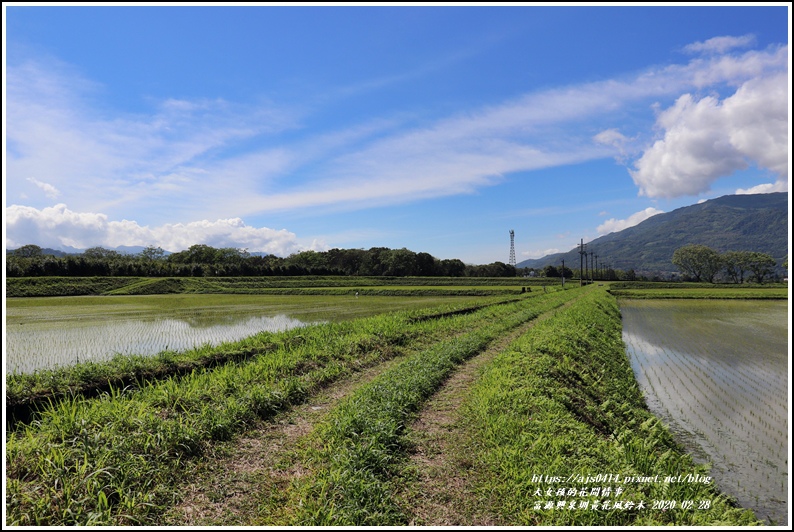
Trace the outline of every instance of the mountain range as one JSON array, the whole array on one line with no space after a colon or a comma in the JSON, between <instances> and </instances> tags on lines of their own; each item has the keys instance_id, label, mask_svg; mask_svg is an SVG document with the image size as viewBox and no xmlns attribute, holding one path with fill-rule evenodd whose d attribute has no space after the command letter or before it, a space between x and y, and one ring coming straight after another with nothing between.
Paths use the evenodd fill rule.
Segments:
<instances>
[{"instance_id":1,"label":"mountain range","mask_svg":"<svg viewBox=\"0 0 794 532\"><path fill-rule=\"evenodd\" d=\"M627 270L632 269L638 274L668 274L678 271L671 261L675 249L688 244L699 244L707 246L720 253L728 251L755 251L769 254L776 259L780 272L782 262L788 255L788 193L777 193L746 195L729 195L652 216L635 226L597 238L585 244L588 255L592 252L600 269L605 264L614 269ZM560 266L564 259L566 267L578 270L580 263L579 245L570 251L519 262L516 266L541 269L548 265Z\"/></svg>"}]
</instances>

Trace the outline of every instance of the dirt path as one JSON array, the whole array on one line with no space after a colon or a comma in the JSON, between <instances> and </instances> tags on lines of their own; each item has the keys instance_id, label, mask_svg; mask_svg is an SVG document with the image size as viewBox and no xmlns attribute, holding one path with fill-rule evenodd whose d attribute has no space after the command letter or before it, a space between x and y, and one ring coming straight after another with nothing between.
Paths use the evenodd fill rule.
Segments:
<instances>
[{"instance_id":1,"label":"dirt path","mask_svg":"<svg viewBox=\"0 0 794 532\"><path fill-rule=\"evenodd\" d=\"M295 406L268 422L263 422L231 442L217 445L206 458L185 474L193 480L185 486L184 497L164 518L164 524L185 526L254 525L283 524L284 515L261 515L266 508L280 508L279 501L287 501L287 492L293 480L306 474L294 450L299 439L310 433L312 429L335 405L338 401L391 366L402 361L400 356L358 372L327 387L303 404Z\"/></svg>"},{"instance_id":2,"label":"dirt path","mask_svg":"<svg viewBox=\"0 0 794 532\"><path fill-rule=\"evenodd\" d=\"M408 468L415 472L416 481L401 497L406 508L410 508L414 517L410 524L416 526L496 526L509 524L499 522L498 518L487 513L485 501L481 501L471 488L471 454L466 447L466 434L464 428L460 426L458 409L481 372L497 355L536 324L557 311L551 311L523 325L492 343L486 350L464 363L425 405L416 421L409 426L416 448L410 458L411 464ZM571 301L564 304L561 309L571 305Z\"/></svg>"},{"instance_id":3,"label":"dirt path","mask_svg":"<svg viewBox=\"0 0 794 532\"><path fill-rule=\"evenodd\" d=\"M302 404L293 407L267 422L262 422L232 441L214 445L202 461L188 466L183 497L162 520L162 524L185 526L218 526L289 525L289 491L293 481L307 474L296 451L300 443L339 401L392 366L401 362L403 357L399 356L349 376L325 388ZM456 425L458 407L482 369L514 340L532 327L541 317L524 324L495 341L484 351L460 366L429 401L410 428L416 440L416 451L410 459L420 481L400 496L415 515L413 525L500 525L495 519L481 511L469 487L467 455L461 428Z\"/></svg>"},{"instance_id":4,"label":"dirt path","mask_svg":"<svg viewBox=\"0 0 794 532\"><path fill-rule=\"evenodd\" d=\"M483 368L513 341L532 327L535 319L495 341L486 350L464 363L426 404L415 421L409 427L416 444L415 452L410 456L411 466L417 477L415 484L404 496L406 506L411 508L414 518L410 524L416 526L491 526L500 524L496 519L479 510L471 492L468 469L470 465L466 454L464 432L458 424L458 408Z\"/></svg>"}]
</instances>

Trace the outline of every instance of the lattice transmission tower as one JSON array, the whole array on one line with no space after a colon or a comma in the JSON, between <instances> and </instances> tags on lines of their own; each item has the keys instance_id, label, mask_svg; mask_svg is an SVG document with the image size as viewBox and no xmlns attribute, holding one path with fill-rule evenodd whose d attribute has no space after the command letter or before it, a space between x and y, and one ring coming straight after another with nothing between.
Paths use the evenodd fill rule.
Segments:
<instances>
[{"instance_id":1,"label":"lattice transmission tower","mask_svg":"<svg viewBox=\"0 0 794 532\"><path fill-rule=\"evenodd\" d=\"M516 262L514 242L514 230L511 229L509 232L510 236L510 250L509 263L510 265L515 267L516 266Z\"/></svg>"}]
</instances>

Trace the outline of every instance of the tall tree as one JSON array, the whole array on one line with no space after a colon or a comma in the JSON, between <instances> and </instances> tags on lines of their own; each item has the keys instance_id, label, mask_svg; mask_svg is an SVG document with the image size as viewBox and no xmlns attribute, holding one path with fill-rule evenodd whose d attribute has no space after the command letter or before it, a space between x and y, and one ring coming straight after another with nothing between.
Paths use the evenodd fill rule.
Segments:
<instances>
[{"instance_id":1,"label":"tall tree","mask_svg":"<svg viewBox=\"0 0 794 532\"><path fill-rule=\"evenodd\" d=\"M149 246L140 252L140 256L145 260L153 261L161 259L165 256L165 251L161 247Z\"/></svg>"},{"instance_id":2,"label":"tall tree","mask_svg":"<svg viewBox=\"0 0 794 532\"><path fill-rule=\"evenodd\" d=\"M452 277L462 277L466 270L466 265L459 259L444 259L440 261L440 275Z\"/></svg>"},{"instance_id":3,"label":"tall tree","mask_svg":"<svg viewBox=\"0 0 794 532\"><path fill-rule=\"evenodd\" d=\"M121 255L116 251L97 246L86 249L82 254L84 258L95 260L105 260L113 258L117 258Z\"/></svg>"},{"instance_id":4,"label":"tall tree","mask_svg":"<svg viewBox=\"0 0 794 532\"><path fill-rule=\"evenodd\" d=\"M557 267L556 267L552 265L548 265L544 267L543 271L543 275L546 277L560 277L560 273Z\"/></svg>"},{"instance_id":5,"label":"tall tree","mask_svg":"<svg viewBox=\"0 0 794 532\"><path fill-rule=\"evenodd\" d=\"M750 259L750 252L746 251L729 251L722 254L722 258L725 270L729 278L735 283L740 284L744 282L744 275L748 270Z\"/></svg>"},{"instance_id":6,"label":"tall tree","mask_svg":"<svg viewBox=\"0 0 794 532\"><path fill-rule=\"evenodd\" d=\"M20 247L10 253L16 257L26 258L37 257L42 256L43 252L42 248L40 246L32 244L28 244Z\"/></svg>"},{"instance_id":7,"label":"tall tree","mask_svg":"<svg viewBox=\"0 0 794 532\"><path fill-rule=\"evenodd\" d=\"M707 246L696 244L689 244L676 249L672 258L672 263L678 267L683 273L691 277L697 282L703 281L711 283L716 275L722 267L722 261L719 254L715 251Z\"/></svg>"},{"instance_id":8,"label":"tall tree","mask_svg":"<svg viewBox=\"0 0 794 532\"><path fill-rule=\"evenodd\" d=\"M763 283L764 279L771 275L773 273L776 263L775 259L769 254L757 252L750 252L748 259L748 269L751 271L756 282Z\"/></svg>"}]
</instances>

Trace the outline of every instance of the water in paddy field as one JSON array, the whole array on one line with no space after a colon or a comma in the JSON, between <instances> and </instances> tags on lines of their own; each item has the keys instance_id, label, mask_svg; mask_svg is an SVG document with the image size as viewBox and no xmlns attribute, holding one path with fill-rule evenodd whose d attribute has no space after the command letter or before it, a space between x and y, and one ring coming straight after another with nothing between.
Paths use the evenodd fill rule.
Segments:
<instances>
[{"instance_id":1,"label":"water in paddy field","mask_svg":"<svg viewBox=\"0 0 794 532\"><path fill-rule=\"evenodd\" d=\"M711 474L720 490L736 498L741 506L752 509L758 518L773 524L788 524L788 324L788 302L661 300L622 300L623 337L634 372L650 410L669 426L679 440L698 462L712 463Z\"/></svg>"},{"instance_id":2,"label":"water in paddy field","mask_svg":"<svg viewBox=\"0 0 794 532\"><path fill-rule=\"evenodd\" d=\"M240 313L205 312L175 317L95 320L50 322L40 323L34 322L9 324L6 330L7 339L6 364L7 373L26 373L41 369L81 362L106 360L117 354L153 355L165 350L180 351L207 344L214 345L229 341L236 341L263 331L277 332L305 325L305 323L285 315L263 316Z\"/></svg>"}]
</instances>

